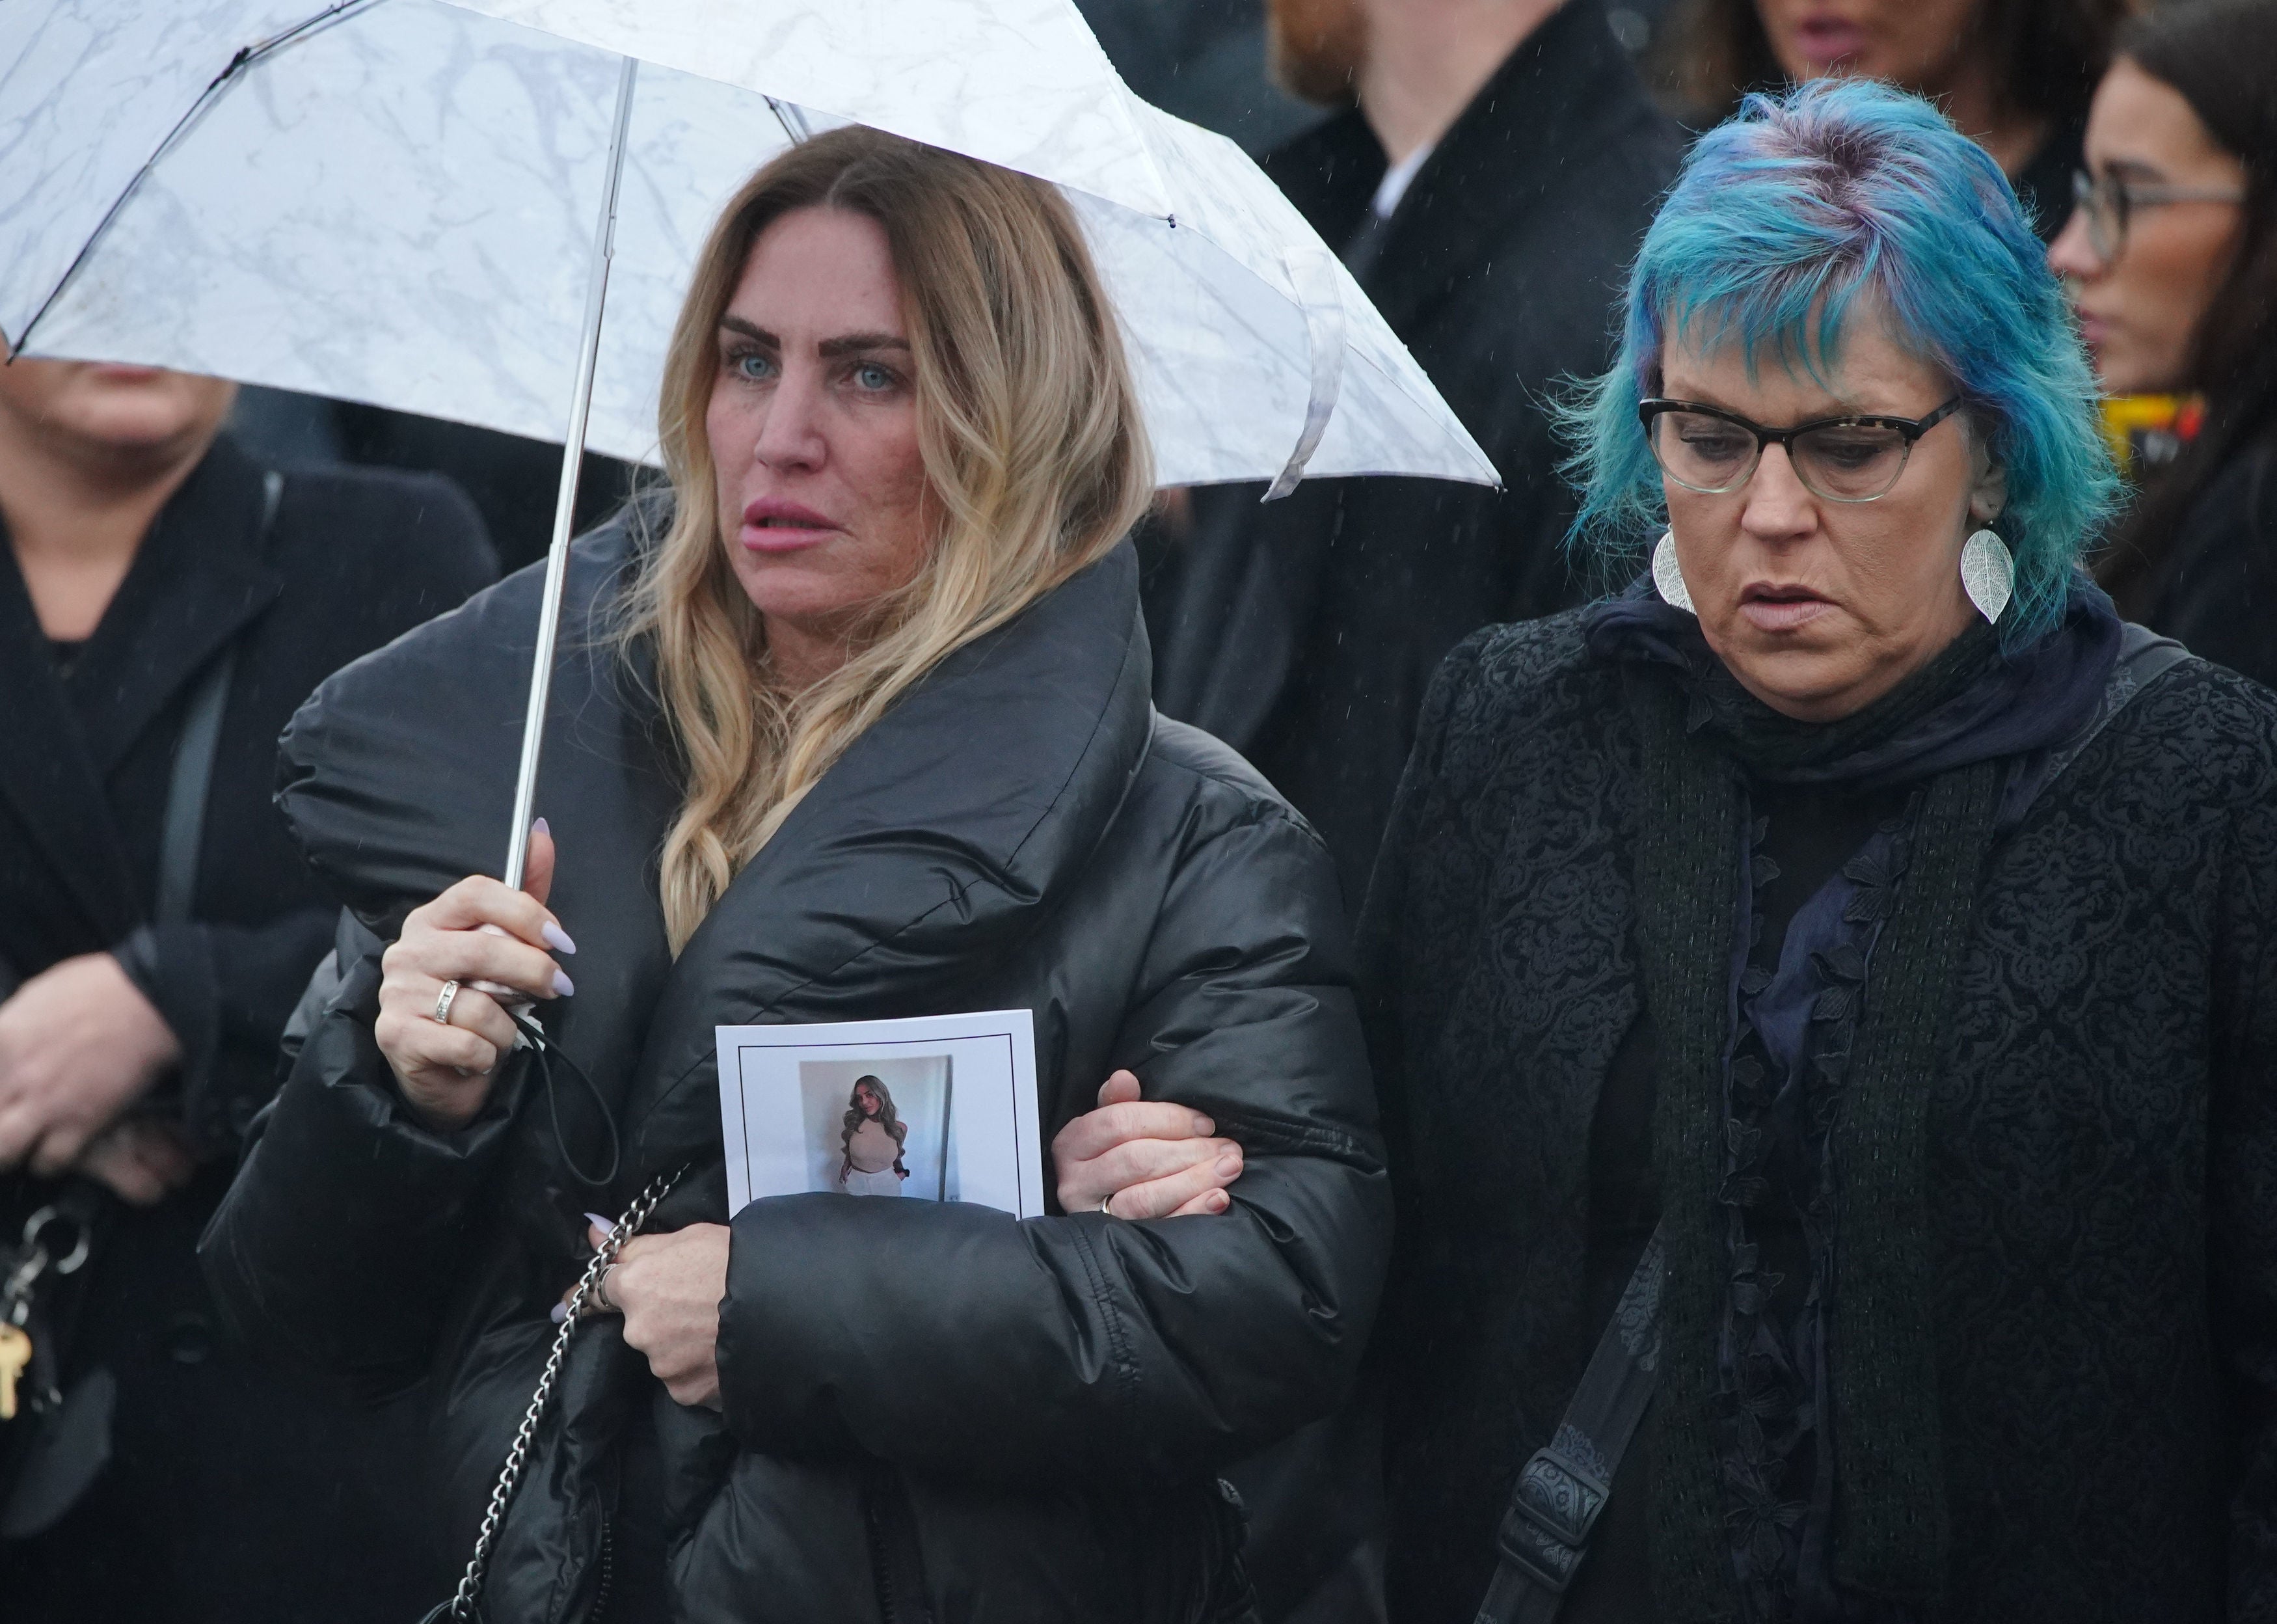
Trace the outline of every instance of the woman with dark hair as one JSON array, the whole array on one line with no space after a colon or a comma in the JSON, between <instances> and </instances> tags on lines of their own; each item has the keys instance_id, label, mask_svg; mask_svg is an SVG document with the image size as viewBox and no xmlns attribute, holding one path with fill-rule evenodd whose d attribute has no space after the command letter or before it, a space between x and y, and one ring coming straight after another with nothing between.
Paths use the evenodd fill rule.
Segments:
<instances>
[{"instance_id":1,"label":"woman with dark hair","mask_svg":"<svg viewBox=\"0 0 2277 1624\"><path fill-rule=\"evenodd\" d=\"M900 1183L910 1176L902 1156L909 1129L897 1114L889 1091L881 1079L872 1074L858 1078L850 1093L842 1127L842 1164L836 1178L840 1186L853 1194L898 1194Z\"/></svg>"},{"instance_id":2,"label":"woman with dark hair","mask_svg":"<svg viewBox=\"0 0 2277 1624\"><path fill-rule=\"evenodd\" d=\"M1619 356L1574 409L1586 492L1579 537L1604 561L1650 562L1622 595L1563 616L1481 631L1441 668L1362 921L1363 966L1397 1200L1398 1254L1377 1336L1387 1382L1391 1615L1407 1624L1548 1620L1568 1578L1562 1624L2104 1624L2270 1618L2277 1605L2277 696L2122 622L2075 562L2116 491L2089 369L2058 284L1995 164L1923 102L1872 83L1834 82L1759 99L1696 145L1631 272Z\"/></svg>"},{"instance_id":3,"label":"woman with dark hair","mask_svg":"<svg viewBox=\"0 0 2277 1624\"><path fill-rule=\"evenodd\" d=\"M2277 686L2277 0L2212 0L2168 7L2129 25L2093 103L2077 215L2051 248L2051 262L2068 280L2101 383L2111 394L2199 393L2200 424L2174 461L2150 476L2140 503L2097 564L2097 575L2125 614L2184 643L2200 655Z\"/></svg>"},{"instance_id":4,"label":"woman with dark hair","mask_svg":"<svg viewBox=\"0 0 2277 1624\"><path fill-rule=\"evenodd\" d=\"M1663 77L1687 121L1708 125L1729 116L1743 94L1833 75L1880 79L1937 103L1959 128L1994 156L2044 240L2052 238L2071 210L2070 175L2077 165L2090 96L2110 57L2113 33L2130 8L2130 0L1687 0L1664 57Z\"/></svg>"}]
</instances>

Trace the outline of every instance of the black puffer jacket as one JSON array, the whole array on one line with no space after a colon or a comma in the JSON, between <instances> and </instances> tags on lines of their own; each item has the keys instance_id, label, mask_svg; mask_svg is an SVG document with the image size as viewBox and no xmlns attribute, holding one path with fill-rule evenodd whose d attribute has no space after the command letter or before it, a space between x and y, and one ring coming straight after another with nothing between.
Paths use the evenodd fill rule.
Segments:
<instances>
[{"instance_id":1,"label":"black puffer jacket","mask_svg":"<svg viewBox=\"0 0 2277 1624\"><path fill-rule=\"evenodd\" d=\"M602 1583L644 1585L605 1550L667 1549L669 1615L690 1620L1207 1620L1238 1607L1237 1521L1215 1487L1218 1468L1334 1406L1345 1392L1375 1302L1390 1216L1332 869L1313 833L1230 751L1155 713L1128 547L946 663L849 751L726 895L674 964L653 896L653 856L676 795L652 713L601 633L636 554L610 535L580 545L565 625L587 629L561 664L540 802L561 851L552 904L578 942L575 996L547 1008L553 1035L598 1083L623 1130L623 1167L605 1193L568 1172L539 1079L525 1066L506 1073L484 1114L460 1133L432 1133L407 1115L372 1038L377 957L354 958L204 1243L209 1276L247 1331L383 1391L428 1376L437 1399L454 1550L465 1548L544 1354L550 1308L583 1264L583 1209L616 1208L659 1170L694 1164L651 1228L726 1220L713 1027L1022 1006L1033 1010L1045 1133L1088 1108L1109 1071L1131 1066L1147 1094L1206 1109L1249 1157L1228 1216L1152 1224L813 1195L760 1200L736 1216L719 1349L724 1414L677 1407L606 1320L579 1337L490 1573L492 1623L590 1617ZM382 937L418 902L498 858L537 583L527 572L326 684L286 735L284 804L317 870ZM559 1093L567 1152L588 1168L607 1160L598 1112ZM919 1560L929 1611L907 1607Z\"/></svg>"}]
</instances>

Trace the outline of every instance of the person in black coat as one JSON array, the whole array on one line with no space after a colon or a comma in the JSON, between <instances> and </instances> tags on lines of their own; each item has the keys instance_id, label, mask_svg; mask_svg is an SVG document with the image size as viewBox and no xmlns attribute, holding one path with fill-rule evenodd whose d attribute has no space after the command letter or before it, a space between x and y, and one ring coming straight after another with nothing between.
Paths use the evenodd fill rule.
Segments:
<instances>
[{"instance_id":1,"label":"person in black coat","mask_svg":"<svg viewBox=\"0 0 2277 1624\"><path fill-rule=\"evenodd\" d=\"M389 1611L389 1566L305 1559L361 1521L391 1520L389 1464L369 1427L264 1375L217 1338L194 1243L231 1176L240 1132L275 1089L278 1035L332 927L270 801L275 737L295 707L332 669L459 602L496 574L479 521L447 482L374 474L282 474L259 467L217 432L233 391L217 381L145 370L18 359L0 377L0 1232L11 1245L34 1210L107 1186L90 1262L54 1294L72 1318L56 1381L78 1422L67 1449L33 1451L27 1433L59 1423L26 1378L0 1475L0 1589L11 1620L381 1618ZM162 826L188 718L209 690L220 706L184 908L160 901Z\"/></svg>"},{"instance_id":2,"label":"person in black coat","mask_svg":"<svg viewBox=\"0 0 2277 1624\"><path fill-rule=\"evenodd\" d=\"M483 875L511 807L511 741L537 617L538 576L525 573L325 685L286 736L284 805L316 871L349 906L339 978L203 1246L209 1277L248 1332L382 1392L429 1384L447 1549L467 1552L555 1332L550 1318L600 1239L583 1214L667 1192L605 1275L487 1564L481 1608L497 1624L553 1619L1236 1620L1247 1608L1238 1515L1217 1471L1340 1401L1355 1372L1388 1247L1388 1201L1332 870L1315 835L1230 750L1154 713L1129 530L1152 497L1134 393L1078 225L1042 182L852 126L785 153L731 201L699 264L666 373L663 431L672 496L577 547L526 892ZM1042 1129L1053 1136L1059 1210L1028 1221L979 1206L809 1193L727 1207L715 1028L1007 1008L1032 1010ZM478 979L520 989L541 1011L551 1065L541 1073Z\"/></svg>"},{"instance_id":3,"label":"person in black coat","mask_svg":"<svg viewBox=\"0 0 2277 1624\"><path fill-rule=\"evenodd\" d=\"M2102 385L2113 394L2203 392L2197 431L2176 457L2147 477L2139 504L2097 563L2097 575L2126 612L2205 656L2266 683L2277 685L2277 0L2205 0L2164 8L2129 25L2095 101L2088 132L2089 189L2077 219L2051 249L2052 263L2068 278Z\"/></svg>"},{"instance_id":4,"label":"person in black coat","mask_svg":"<svg viewBox=\"0 0 2277 1624\"><path fill-rule=\"evenodd\" d=\"M1191 532L1167 544L1149 578L1148 614L1157 649L1157 702L1240 749L1320 830L1335 855L1348 904L1361 897L1431 671L1453 644L1484 622L1544 614L1578 602L1588 588L1571 573L1561 539L1572 513L1545 404L1562 381L1598 372L1607 358L1608 313L1620 275L1679 160L1679 132L1652 108L1595 0L1455 8L1420 15L1385 4L1373 36L1344 19L1345 0L1313 7L1284 1L1275 10L1284 72L1318 95L1356 83L1359 104L1267 158L1264 167L1329 244L1339 245L1363 288L1495 464L1504 489L1384 477L1310 482L1268 507L1252 485L1193 492Z\"/></svg>"},{"instance_id":5,"label":"person in black coat","mask_svg":"<svg viewBox=\"0 0 2277 1624\"><path fill-rule=\"evenodd\" d=\"M2119 1624L2270 1618L2277 1599L2277 696L2121 621L2075 562L2113 490L2083 356L2039 247L1991 161L1926 104L1865 81L1766 100L1702 140L1640 255L1621 359L1594 392L1586 447L1592 541L1659 536L1649 573L1607 602L1468 639L1438 675L1360 932L1369 1019L1396 1184L1399 1247L1377 1349L1389 1375L1392 1617L1417 1624L1550 1617L1543 1591L1574 1576L1560 1620Z\"/></svg>"}]
</instances>

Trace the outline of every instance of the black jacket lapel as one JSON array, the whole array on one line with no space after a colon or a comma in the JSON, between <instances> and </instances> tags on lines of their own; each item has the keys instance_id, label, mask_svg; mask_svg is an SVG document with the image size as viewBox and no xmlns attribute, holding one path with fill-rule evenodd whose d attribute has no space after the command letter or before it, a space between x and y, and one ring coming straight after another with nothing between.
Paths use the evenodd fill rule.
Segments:
<instances>
[{"instance_id":1,"label":"black jacket lapel","mask_svg":"<svg viewBox=\"0 0 2277 1624\"><path fill-rule=\"evenodd\" d=\"M138 924L143 911L137 903L102 787L76 716L65 694L5 533L0 530L0 788L61 882L83 909L98 941L118 942Z\"/></svg>"},{"instance_id":2,"label":"black jacket lapel","mask_svg":"<svg viewBox=\"0 0 2277 1624\"><path fill-rule=\"evenodd\" d=\"M1641 86L1610 29L1599 0L1567 0L1519 45L1452 126L1421 167L1388 225L1378 256L1363 286L1391 327L1407 342L1434 306L1474 273L1508 225L1510 216L1557 189L1576 156L1596 145L1600 134L1649 110Z\"/></svg>"},{"instance_id":3,"label":"black jacket lapel","mask_svg":"<svg viewBox=\"0 0 2277 1624\"><path fill-rule=\"evenodd\" d=\"M282 588L282 577L263 558L263 482L261 470L225 438L217 442L164 508L73 671L69 689L89 701L79 709L89 759L98 778L107 774L216 653L273 603Z\"/></svg>"}]
</instances>

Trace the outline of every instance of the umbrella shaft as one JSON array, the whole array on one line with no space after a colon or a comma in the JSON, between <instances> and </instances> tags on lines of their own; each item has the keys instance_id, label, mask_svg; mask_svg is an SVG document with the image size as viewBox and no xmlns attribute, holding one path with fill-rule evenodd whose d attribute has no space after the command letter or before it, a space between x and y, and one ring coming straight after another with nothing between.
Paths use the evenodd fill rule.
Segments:
<instances>
[{"instance_id":1,"label":"umbrella shaft","mask_svg":"<svg viewBox=\"0 0 2277 1624\"><path fill-rule=\"evenodd\" d=\"M619 190L637 71L637 59L628 56L622 59L605 169L603 198L591 258L579 359L563 454L517 778L505 883L519 889L525 875L543 738L583 457L597 366L598 344L613 243Z\"/></svg>"}]
</instances>

